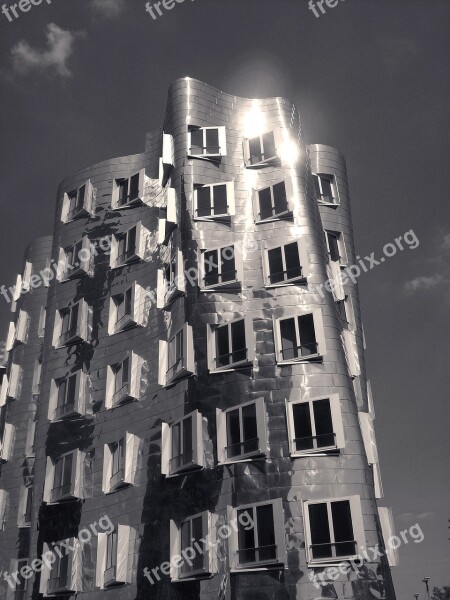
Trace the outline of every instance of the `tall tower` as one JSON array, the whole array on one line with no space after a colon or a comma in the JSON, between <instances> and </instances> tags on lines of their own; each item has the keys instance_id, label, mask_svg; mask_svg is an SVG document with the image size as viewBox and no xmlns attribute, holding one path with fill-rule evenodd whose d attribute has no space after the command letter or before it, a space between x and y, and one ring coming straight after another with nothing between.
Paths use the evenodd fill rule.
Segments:
<instances>
[{"instance_id":1,"label":"tall tower","mask_svg":"<svg viewBox=\"0 0 450 600\"><path fill-rule=\"evenodd\" d=\"M388 510L376 508L382 492L373 426L374 412L364 366L364 346L357 286L345 269L356 263L345 161L339 151L324 145L305 146L298 111L284 98L252 100L229 95L188 77L171 85L163 128L147 136L145 153L105 161L64 180L59 187L51 257L59 266L49 289L37 425L33 506L38 517L31 531L29 560L49 557L27 586L27 597L80 595L89 600L107 593L113 598L261 600L322 598L394 598L387 554L374 559L367 547L383 547L391 522Z\"/></svg>"}]
</instances>

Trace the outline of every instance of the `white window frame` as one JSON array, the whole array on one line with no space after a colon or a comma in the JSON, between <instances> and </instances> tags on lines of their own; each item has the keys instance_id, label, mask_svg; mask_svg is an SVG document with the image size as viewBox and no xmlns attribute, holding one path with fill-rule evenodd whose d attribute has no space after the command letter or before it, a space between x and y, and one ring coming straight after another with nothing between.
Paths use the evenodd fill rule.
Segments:
<instances>
[{"instance_id":1,"label":"white window frame","mask_svg":"<svg viewBox=\"0 0 450 600\"><path fill-rule=\"evenodd\" d=\"M252 137L245 138L243 142L243 150L245 166L248 169L256 169L281 163L281 151L283 140L281 128L273 128L275 129L268 130L259 135L256 135ZM261 153L263 156L264 152L264 142L263 140L264 136L271 133L273 133L275 148L275 155L265 157L258 161L251 162L250 149L250 141L255 140L259 138Z\"/></svg>"},{"instance_id":2,"label":"white window frame","mask_svg":"<svg viewBox=\"0 0 450 600\"><path fill-rule=\"evenodd\" d=\"M64 194L62 204L61 220L64 224L83 216L87 216L92 215L96 192L90 180L88 180L78 188L76 188L71 191ZM76 212L74 207L71 211L70 207L72 194L77 194L77 204L79 199L80 191L84 188L84 195L83 204Z\"/></svg>"},{"instance_id":3,"label":"white window frame","mask_svg":"<svg viewBox=\"0 0 450 600\"><path fill-rule=\"evenodd\" d=\"M162 422L161 439L161 473L168 478L184 474L191 471L195 471L205 467L203 432L203 420L202 415L197 409L170 424ZM174 459L179 457L173 457L172 438L173 428L182 424L186 419L191 419L192 459L189 463L183 464L174 468L173 465Z\"/></svg>"},{"instance_id":4,"label":"white window frame","mask_svg":"<svg viewBox=\"0 0 450 600\"><path fill-rule=\"evenodd\" d=\"M16 337L15 341L18 343L26 344L28 340L28 334L29 330L30 318L28 314L24 309L19 309L19 315L17 320L16 329Z\"/></svg>"},{"instance_id":5,"label":"white window frame","mask_svg":"<svg viewBox=\"0 0 450 600\"><path fill-rule=\"evenodd\" d=\"M171 562L170 573L170 578L172 582L192 581L210 577L213 573L217 571L214 564L214 557L213 552L215 537L213 533L217 522L217 516L208 511L204 511L182 520L170 520L170 554ZM200 554L194 547L196 555L202 556L202 565L201 569L191 571L184 574L182 572L183 564L190 566L186 561L175 559L182 558L181 552L183 552L181 531L184 524L190 523L189 527L192 533L192 521L202 518L202 532L201 539L207 540L204 546L204 552Z\"/></svg>"},{"instance_id":6,"label":"white window frame","mask_svg":"<svg viewBox=\"0 0 450 600\"><path fill-rule=\"evenodd\" d=\"M28 292L30 289L31 285L32 267L32 263L26 260L22 279L22 290Z\"/></svg>"},{"instance_id":7,"label":"white window frame","mask_svg":"<svg viewBox=\"0 0 450 600\"><path fill-rule=\"evenodd\" d=\"M17 577L23 584L22 590L17 582L14 578L12 581L14 587L12 588L8 584L6 594L6 600L12 600L16 599L23 600L27 597L27 590L29 590L30 584L28 584L30 577L22 577L21 570L28 566L27 573L34 574L29 564L31 559L27 558L23 558L19 559L10 559L10 573L18 573Z\"/></svg>"},{"instance_id":8,"label":"white window frame","mask_svg":"<svg viewBox=\"0 0 450 600\"><path fill-rule=\"evenodd\" d=\"M339 266L343 268L347 266L348 260L346 251L345 240L343 232L332 230L325 229L324 232L327 250L330 262L338 262ZM340 259L339 257L339 261L332 261L329 241L329 236L333 236L336 238Z\"/></svg>"},{"instance_id":9,"label":"white window frame","mask_svg":"<svg viewBox=\"0 0 450 600\"><path fill-rule=\"evenodd\" d=\"M57 504L67 501L79 499L83 499L84 495L83 486L83 476L84 454L80 450L76 449L63 454L54 459L47 455L43 501L50 505ZM68 455L72 455L72 459L71 466L72 466L70 487L68 492L58 496L53 491L63 486L55 486L56 465L59 460L65 460Z\"/></svg>"},{"instance_id":10,"label":"white window frame","mask_svg":"<svg viewBox=\"0 0 450 600\"><path fill-rule=\"evenodd\" d=\"M161 207L159 211L158 224L158 244L166 244L168 238L173 230L178 224L179 220L177 204L177 196L175 188L168 187L164 189L165 199L165 207Z\"/></svg>"},{"instance_id":11,"label":"white window frame","mask_svg":"<svg viewBox=\"0 0 450 600\"><path fill-rule=\"evenodd\" d=\"M268 451L267 426L267 415L264 399L263 397L222 410L216 407L217 447L218 464L231 464L239 462L249 462L267 455ZM227 442L228 438L227 421L227 417L228 413L239 410L241 447L244 444L243 433L242 408L255 404L256 424L258 439L258 445L257 449L250 452L244 452L239 456L227 457Z\"/></svg>"},{"instance_id":12,"label":"white window frame","mask_svg":"<svg viewBox=\"0 0 450 600\"><path fill-rule=\"evenodd\" d=\"M365 533L360 496L354 495L352 496L339 497L333 498L317 499L303 502L303 512L305 532L305 540L307 563L310 566L319 565L323 566L337 564L347 560L357 559L360 553L366 546ZM348 540L348 542L355 541L356 552L347 556L342 556L318 558L313 558L311 550L311 534L309 514L309 506L317 504L327 504L328 524L330 531L330 544L334 544L334 538L333 525L331 515L331 502L349 501L350 505L350 509L354 540Z\"/></svg>"},{"instance_id":13,"label":"white window frame","mask_svg":"<svg viewBox=\"0 0 450 600\"><path fill-rule=\"evenodd\" d=\"M174 140L172 135L167 133L163 132L162 139L162 144L161 155L159 163L159 183L161 187L165 187L168 181L174 166Z\"/></svg>"},{"instance_id":14,"label":"white window frame","mask_svg":"<svg viewBox=\"0 0 450 600\"><path fill-rule=\"evenodd\" d=\"M105 408L112 409L122 405L129 401L138 401L141 397L141 379L143 374L144 358L133 351L129 350L120 361L114 363L106 367L106 385ZM123 370L123 364L128 358L128 366L127 383L119 389L116 389L116 370L119 365Z\"/></svg>"},{"instance_id":15,"label":"white window frame","mask_svg":"<svg viewBox=\"0 0 450 600\"><path fill-rule=\"evenodd\" d=\"M285 537L285 522L283 506L283 502L281 498L271 500L267 500L259 502L232 507L228 506L227 509L228 523L238 523L238 511L247 510L253 522L253 528L255 532L255 544L258 539L257 519L255 519L255 512L257 508L261 506L272 505L273 522L275 538L276 556L273 560L267 561L258 561L246 563L240 563L239 558L238 532L233 528L228 541L230 568L231 572L260 571L283 568L287 563L287 557Z\"/></svg>"},{"instance_id":16,"label":"white window frame","mask_svg":"<svg viewBox=\"0 0 450 600\"><path fill-rule=\"evenodd\" d=\"M168 335L168 340L159 340L159 363L158 384L162 386L166 386L174 384L180 380L196 374L193 335L192 326L186 323L182 327L178 328L175 332ZM171 342L182 332L182 356L171 366L169 362L170 358L169 354ZM178 363L178 367L174 373L170 373L174 368Z\"/></svg>"},{"instance_id":17,"label":"white window frame","mask_svg":"<svg viewBox=\"0 0 450 600\"><path fill-rule=\"evenodd\" d=\"M231 217L235 215L235 193L234 191L235 181L223 181L212 184L206 184L194 183L193 190L193 217L194 221L228 221ZM219 186L226 186L227 206L227 212L222 214L213 214L201 216L198 216L198 190L201 188L210 188L210 203L211 213L213 212L214 206L214 195L215 189Z\"/></svg>"},{"instance_id":18,"label":"white window frame","mask_svg":"<svg viewBox=\"0 0 450 600\"><path fill-rule=\"evenodd\" d=\"M145 187L147 179L145 168L132 173L128 176L115 178L113 180L111 207L114 210L125 210L143 204L145 201ZM119 206L119 197L121 186L121 184L126 181L127 183L127 202ZM137 196L134 198L130 198L131 184L131 180L137 176L138 184Z\"/></svg>"},{"instance_id":19,"label":"white window frame","mask_svg":"<svg viewBox=\"0 0 450 600\"><path fill-rule=\"evenodd\" d=\"M343 346L345 357L347 363L349 374L352 379L361 375L361 369L359 359L358 348L357 343L356 336L355 332L348 329L343 329L341 334Z\"/></svg>"},{"instance_id":20,"label":"white window frame","mask_svg":"<svg viewBox=\"0 0 450 600\"><path fill-rule=\"evenodd\" d=\"M77 302L69 306L56 310L55 317L53 338L52 345L56 348L60 348L83 342L88 342L91 317L91 308L83 298ZM66 334L73 333L64 340L62 338L62 325L63 319L62 312L70 311L71 316L75 306L78 306L77 321L75 330L69 329ZM69 320L72 321L72 315Z\"/></svg>"},{"instance_id":21,"label":"white window frame","mask_svg":"<svg viewBox=\"0 0 450 600\"><path fill-rule=\"evenodd\" d=\"M83 544L79 542L77 538L72 537L67 540L61 540L55 544L59 549L62 554L65 551L68 557L67 579L65 585L57 586L55 589L51 589L50 584L52 577L57 571L59 567L61 558L58 553L54 551L53 546L48 543L44 542L43 547L43 555L50 553L56 555L56 560L53 565L43 562L40 578L39 593L46 597L59 596L68 592L76 593L82 591L82 548ZM64 541L72 548L76 549L72 551L64 550L65 546L59 545Z\"/></svg>"},{"instance_id":22,"label":"white window frame","mask_svg":"<svg viewBox=\"0 0 450 600\"><path fill-rule=\"evenodd\" d=\"M105 580L107 561L107 557L108 535L112 534L100 532L97 537L97 552L95 586L101 589L107 589L112 586L124 585L128 583L132 583L132 558L134 555L132 544L134 537L134 531L130 526L118 524L111 533L116 533L117 537L117 545L116 543L117 552L114 563L114 575L108 583Z\"/></svg>"},{"instance_id":23,"label":"white window frame","mask_svg":"<svg viewBox=\"0 0 450 600\"><path fill-rule=\"evenodd\" d=\"M288 176L282 179L278 179L272 182L268 185L261 186L252 190L252 199L255 223L259 224L280 221L288 219L292 219L294 208L294 190L291 177ZM272 207L275 211L274 186L281 184L284 183L287 202L287 210L281 213L272 215L263 219L260 218L260 208L259 195L261 191L270 190Z\"/></svg>"},{"instance_id":24,"label":"white window frame","mask_svg":"<svg viewBox=\"0 0 450 600\"><path fill-rule=\"evenodd\" d=\"M111 295L109 305L108 334L113 335L137 326L145 326L147 323L151 299L149 292L135 281L131 285L121 291L117 291ZM125 313L125 311L118 321L118 314L122 311L118 309L122 306L126 307L125 299L127 294L130 296L130 312ZM124 297L121 302L120 297Z\"/></svg>"},{"instance_id":25,"label":"white window frame","mask_svg":"<svg viewBox=\"0 0 450 600\"><path fill-rule=\"evenodd\" d=\"M9 373L5 373L3 376L0 397L0 407L5 405L7 401L13 399L17 400L19 399L22 387L23 371L21 366L12 362Z\"/></svg>"},{"instance_id":26,"label":"white window frame","mask_svg":"<svg viewBox=\"0 0 450 600\"><path fill-rule=\"evenodd\" d=\"M312 173L313 177L317 177L319 182L319 188L321 192L321 198L323 195L323 191L321 178L327 178L330 182L333 194L333 199L337 201L333 202L327 202L320 199L316 197L316 191L315 184L313 184L313 188L314 196L316 200L320 205L329 206L339 206L340 204L339 190L336 181L336 176L332 173L328 173L318 172L316 173Z\"/></svg>"},{"instance_id":27,"label":"white window frame","mask_svg":"<svg viewBox=\"0 0 450 600\"><path fill-rule=\"evenodd\" d=\"M231 321L207 326L208 369L210 373L221 373L242 368L248 368L252 366L255 359L255 333L253 329L253 320L249 314L245 316ZM229 327L228 338L230 343L231 339L230 334L232 324L239 321L244 321L247 355L245 359L219 367L217 365L217 357L216 334L218 329L225 327ZM231 354L235 352L233 349Z\"/></svg>"},{"instance_id":28,"label":"white window frame","mask_svg":"<svg viewBox=\"0 0 450 600\"><path fill-rule=\"evenodd\" d=\"M239 289L242 287L244 275L243 268L242 248L240 243L234 242L234 243L208 248L200 248L198 252L199 278L199 287L201 291L207 292L224 289ZM218 268L219 280L222 273L222 263L227 260L231 260L223 252L229 248L233 248L233 255L235 266L236 277L230 281L222 282L206 285L204 280L206 272L205 265L205 252L217 252L217 256L222 258L218 265L214 264Z\"/></svg>"},{"instance_id":29,"label":"white window frame","mask_svg":"<svg viewBox=\"0 0 450 600\"><path fill-rule=\"evenodd\" d=\"M33 485L22 485L20 489L19 502L18 512L17 517L17 524L18 528L27 528L31 527L32 514L33 506ZM29 490L31 490L31 498L30 517L27 521L27 510Z\"/></svg>"},{"instance_id":30,"label":"white window frame","mask_svg":"<svg viewBox=\"0 0 450 600\"><path fill-rule=\"evenodd\" d=\"M184 294L186 290L184 271L184 263L182 251L174 245L170 244L167 248L166 257L164 266L158 270L157 291L157 308L166 308L178 297ZM169 281L167 278L167 270L170 275Z\"/></svg>"},{"instance_id":31,"label":"white window frame","mask_svg":"<svg viewBox=\"0 0 450 600\"><path fill-rule=\"evenodd\" d=\"M277 364L281 366L307 362L311 360L321 359L326 353L326 348L322 314L321 309L313 309L302 313L298 313L291 315L284 315L273 319L276 358ZM284 360L282 353L280 322L284 320L294 319L295 328L298 347L300 347L300 337L299 332L298 317L309 315L313 315L314 328L317 347L317 352L310 355L294 357Z\"/></svg>"},{"instance_id":32,"label":"white window frame","mask_svg":"<svg viewBox=\"0 0 450 600\"><path fill-rule=\"evenodd\" d=\"M141 221L138 221L135 225L124 231L112 235L111 241L110 264L110 268L115 269L142 260L146 260L150 241L150 231L143 225ZM125 237L127 249L125 254L130 254L122 260L120 260L124 254L120 255L118 254L119 250L120 239ZM134 249L129 247L129 240L130 232L135 228L135 242Z\"/></svg>"},{"instance_id":33,"label":"white window frame","mask_svg":"<svg viewBox=\"0 0 450 600\"><path fill-rule=\"evenodd\" d=\"M308 277L310 273L309 268L308 256L306 246L306 242L304 238L300 238L299 240L293 240L280 244L268 245L266 242L263 246L263 271L265 286L267 288L272 288L296 285L300 283L306 283ZM298 246L298 252L301 270L301 275L292 278L286 279L280 282L271 283L270 276L271 278L269 259L269 251L281 248L282 250L282 257L284 272L286 271L286 261L284 248L288 245L295 244L296 242Z\"/></svg>"},{"instance_id":34,"label":"white window frame","mask_svg":"<svg viewBox=\"0 0 450 600\"><path fill-rule=\"evenodd\" d=\"M102 493L109 494L126 486L135 484L140 439L135 435L128 432L121 438L113 442L104 445L103 471L102 482ZM114 473L114 453L118 451L120 444L122 444L122 458L119 470Z\"/></svg>"},{"instance_id":35,"label":"white window frame","mask_svg":"<svg viewBox=\"0 0 450 600\"><path fill-rule=\"evenodd\" d=\"M317 396L295 400L286 400L286 408L288 431L290 453L291 457L300 457L310 455L323 455L330 451L337 450L345 448L345 439L341 404L339 394L331 394L323 396ZM329 400L331 416L335 441L332 445L320 448L312 448L299 451L296 447L295 439L294 406L300 404L309 404L310 410L310 420L313 437L316 435L316 425L314 417L313 403L321 400Z\"/></svg>"},{"instance_id":36,"label":"white window frame","mask_svg":"<svg viewBox=\"0 0 450 600\"><path fill-rule=\"evenodd\" d=\"M223 157L227 155L227 145L226 126L202 126L198 127L194 126L188 126L188 139L187 154L189 158L196 158L203 159ZM219 153L211 153L205 152L206 148L206 130L218 130ZM201 130L203 133L203 154L195 154L191 153L192 146L191 139L191 134L193 130Z\"/></svg>"},{"instance_id":37,"label":"white window frame","mask_svg":"<svg viewBox=\"0 0 450 600\"><path fill-rule=\"evenodd\" d=\"M69 281L75 279L91 274L94 254L89 237L86 235L74 243L59 249L59 253L57 275L57 279L61 282ZM69 254L71 254L71 260L67 259Z\"/></svg>"},{"instance_id":38,"label":"white window frame","mask_svg":"<svg viewBox=\"0 0 450 600\"><path fill-rule=\"evenodd\" d=\"M50 393L48 409L48 419L53 422L81 416L86 414L86 409L88 397L87 387L88 385L88 375L81 370L79 370L63 378L55 379L51 379L50 389ZM69 390L68 383L70 378L75 378L73 409L68 408L72 405L72 402L67 402L68 390ZM58 407L59 393L60 387L63 381L66 381L65 403ZM65 410L58 411L58 408L62 409L66 406Z\"/></svg>"},{"instance_id":39,"label":"white window frame","mask_svg":"<svg viewBox=\"0 0 450 600\"><path fill-rule=\"evenodd\" d=\"M0 440L0 462L8 462L11 458L13 454L13 450L15 439L15 434L16 430L15 426L9 423L4 423L3 437Z\"/></svg>"}]
</instances>

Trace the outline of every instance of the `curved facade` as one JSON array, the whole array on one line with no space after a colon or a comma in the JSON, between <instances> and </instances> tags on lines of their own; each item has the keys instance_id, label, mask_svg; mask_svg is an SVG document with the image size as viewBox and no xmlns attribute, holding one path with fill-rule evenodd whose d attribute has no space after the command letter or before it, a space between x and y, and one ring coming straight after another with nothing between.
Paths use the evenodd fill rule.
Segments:
<instances>
[{"instance_id":1,"label":"curved facade","mask_svg":"<svg viewBox=\"0 0 450 600\"><path fill-rule=\"evenodd\" d=\"M356 283L345 270L356 263L345 160L337 150L323 145L305 146L298 111L285 99L248 100L228 95L188 77L171 85L163 129L147 136L145 153L102 162L64 181L59 188L51 259L57 273L49 289L36 440L34 511L39 518L32 525L30 559L53 555L28 587L29 597L82 594L87 600L105 592L115 598L266 600L332 597L349 598L394 597L387 556L375 559L365 549L384 545L376 499L382 495L373 425L373 409L365 374L363 336ZM337 566L344 564L348 569L334 577ZM60 544L70 539L70 550Z\"/></svg>"}]
</instances>

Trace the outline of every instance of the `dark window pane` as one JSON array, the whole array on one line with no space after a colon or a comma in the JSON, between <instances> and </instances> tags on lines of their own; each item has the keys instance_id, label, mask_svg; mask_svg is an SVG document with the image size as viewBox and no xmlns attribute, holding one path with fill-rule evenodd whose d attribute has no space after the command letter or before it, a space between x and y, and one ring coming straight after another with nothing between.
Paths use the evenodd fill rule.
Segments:
<instances>
[{"instance_id":1,"label":"dark window pane","mask_svg":"<svg viewBox=\"0 0 450 600\"><path fill-rule=\"evenodd\" d=\"M227 458L231 458L240 455L241 451L241 445L239 409L228 411L227 416Z\"/></svg>"},{"instance_id":2,"label":"dark window pane","mask_svg":"<svg viewBox=\"0 0 450 600\"><path fill-rule=\"evenodd\" d=\"M340 256L338 238L337 236L328 232L327 233L327 237L330 257L332 261L339 262L340 260Z\"/></svg>"},{"instance_id":3,"label":"dark window pane","mask_svg":"<svg viewBox=\"0 0 450 600\"><path fill-rule=\"evenodd\" d=\"M324 558L332 556L332 550L330 532L328 520L327 507L325 503L316 504L308 505L311 535L312 553L313 558Z\"/></svg>"},{"instance_id":4,"label":"dark window pane","mask_svg":"<svg viewBox=\"0 0 450 600\"><path fill-rule=\"evenodd\" d=\"M288 211L288 206L286 190L284 181L273 185L274 205L274 213L277 215L284 213Z\"/></svg>"},{"instance_id":5,"label":"dark window pane","mask_svg":"<svg viewBox=\"0 0 450 600\"><path fill-rule=\"evenodd\" d=\"M83 185L78 191L77 206L77 210L79 210L83 209L85 201L86 191L86 185Z\"/></svg>"},{"instance_id":6,"label":"dark window pane","mask_svg":"<svg viewBox=\"0 0 450 600\"><path fill-rule=\"evenodd\" d=\"M196 541L200 546L204 545L200 542L203 536L203 520L201 516L193 519L192 524L192 536L193 540L190 545L194 547L193 545ZM195 556L193 562L193 571L199 571L203 570L203 554L197 551L196 550Z\"/></svg>"},{"instance_id":7,"label":"dark window pane","mask_svg":"<svg viewBox=\"0 0 450 600\"><path fill-rule=\"evenodd\" d=\"M313 316L312 314L309 314L298 317L299 323L301 354L302 356L306 356L318 353L318 345L317 347L315 332Z\"/></svg>"},{"instance_id":8,"label":"dark window pane","mask_svg":"<svg viewBox=\"0 0 450 600\"><path fill-rule=\"evenodd\" d=\"M313 408L315 425L316 429L317 443L317 448L331 446L335 444L333 431L333 427L330 403L329 399L325 399L321 400L313 401Z\"/></svg>"},{"instance_id":9,"label":"dark window pane","mask_svg":"<svg viewBox=\"0 0 450 600\"><path fill-rule=\"evenodd\" d=\"M298 357L297 340L296 335L294 317L289 319L280 320L281 351L283 361Z\"/></svg>"},{"instance_id":10,"label":"dark window pane","mask_svg":"<svg viewBox=\"0 0 450 600\"><path fill-rule=\"evenodd\" d=\"M273 507L270 503L269 505L258 506L256 509L257 523L258 533L259 561L264 561L276 559L277 552L276 554L275 536L273 514Z\"/></svg>"},{"instance_id":11,"label":"dark window pane","mask_svg":"<svg viewBox=\"0 0 450 600\"><path fill-rule=\"evenodd\" d=\"M237 510L238 522L238 545L239 551L238 556L239 560L239 564L245 564L255 562L256 558L255 547L255 528L253 527L245 529L241 522L247 523L250 521L249 516L253 518L253 511L250 509ZM242 519L241 515L246 515Z\"/></svg>"},{"instance_id":12,"label":"dark window pane","mask_svg":"<svg viewBox=\"0 0 450 600\"><path fill-rule=\"evenodd\" d=\"M183 463L186 464L192 462L193 458L193 439L192 434L193 422L192 417L187 417L183 422L183 452L184 458Z\"/></svg>"},{"instance_id":13,"label":"dark window pane","mask_svg":"<svg viewBox=\"0 0 450 600\"><path fill-rule=\"evenodd\" d=\"M216 285L219 281L219 275L218 250L214 250L210 251L207 251L204 253L205 285Z\"/></svg>"},{"instance_id":14,"label":"dark window pane","mask_svg":"<svg viewBox=\"0 0 450 600\"><path fill-rule=\"evenodd\" d=\"M262 136L263 143L263 147L264 159L272 158L272 157L276 156L276 150L274 136L274 132L268 132Z\"/></svg>"},{"instance_id":15,"label":"dark window pane","mask_svg":"<svg viewBox=\"0 0 450 600\"><path fill-rule=\"evenodd\" d=\"M66 395L66 403L70 404L74 404L75 400L76 382L76 375L74 375L70 377L68 381L68 385Z\"/></svg>"},{"instance_id":16,"label":"dark window pane","mask_svg":"<svg viewBox=\"0 0 450 600\"><path fill-rule=\"evenodd\" d=\"M136 227L134 227L128 231L128 246L127 250L128 250L130 254L135 252L136 250Z\"/></svg>"},{"instance_id":17,"label":"dark window pane","mask_svg":"<svg viewBox=\"0 0 450 600\"><path fill-rule=\"evenodd\" d=\"M262 160L261 149L261 142L259 137L257 137L249 140L250 163L253 164L261 161Z\"/></svg>"},{"instance_id":18,"label":"dark window pane","mask_svg":"<svg viewBox=\"0 0 450 600\"><path fill-rule=\"evenodd\" d=\"M213 187L214 205L213 211L215 215L224 215L228 213L227 196L227 188L226 183L222 185L218 185Z\"/></svg>"},{"instance_id":19,"label":"dark window pane","mask_svg":"<svg viewBox=\"0 0 450 600\"><path fill-rule=\"evenodd\" d=\"M310 408L308 403L293 404L293 415L296 451L308 450L313 448L312 428L311 421Z\"/></svg>"},{"instance_id":20,"label":"dark window pane","mask_svg":"<svg viewBox=\"0 0 450 600\"><path fill-rule=\"evenodd\" d=\"M317 175L313 175L313 179L314 185L315 195L317 200L321 200L321 193L319 181L319 177Z\"/></svg>"},{"instance_id":21,"label":"dark window pane","mask_svg":"<svg viewBox=\"0 0 450 600\"><path fill-rule=\"evenodd\" d=\"M211 188L207 186L205 187L199 187L197 190L197 217L211 216Z\"/></svg>"},{"instance_id":22,"label":"dark window pane","mask_svg":"<svg viewBox=\"0 0 450 600\"><path fill-rule=\"evenodd\" d=\"M255 403L242 407L242 409L243 443L244 441L243 450L243 454L258 451L258 439L256 409Z\"/></svg>"},{"instance_id":23,"label":"dark window pane","mask_svg":"<svg viewBox=\"0 0 450 600\"><path fill-rule=\"evenodd\" d=\"M139 196L139 177L140 179L139 173L137 173L130 178L130 201L137 199Z\"/></svg>"},{"instance_id":24,"label":"dark window pane","mask_svg":"<svg viewBox=\"0 0 450 600\"><path fill-rule=\"evenodd\" d=\"M266 188L258 192L259 200L259 208L260 212L259 216L261 220L269 218L273 216L272 200L271 193L271 188Z\"/></svg>"},{"instance_id":25,"label":"dark window pane","mask_svg":"<svg viewBox=\"0 0 450 600\"><path fill-rule=\"evenodd\" d=\"M62 485L69 485L71 482L72 473L72 469L73 455L69 454L64 458L63 473L62 475L63 477Z\"/></svg>"},{"instance_id":26,"label":"dark window pane","mask_svg":"<svg viewBox=\"0 0 450 600\"><path fill-rule=\"evenodd\" d=\"M219 139L219 133L218 129L206 129L206 154L220 154Z\"/></svg>"},{"instance_id":27,"label":"dark window pane","mask_svg":"<svg viewBox=\"0 0 450 600\"><path fill-rule=\"evenodd\" d=\"M322 199L324 202L328 202L332 203L334 199L333 196L333 192L330 178L321 176L322 192Z\"/></svg>"},{"instance_id":28,"label":"dark window pane","mask_svg":"<svg viewBox=\"0 0 450 600\"><path fill-rule=\"evenodd\" d=\"M118 202L119 206L121 206L127 203L128 199L128 179L125 179L117 181L119 189L118 192Z\"/></svg>"},{"instance_id":29,"label":"dark window pane","mask_svg":"<svg viewBox=\"0 0 450 600\"><path fill-rule=\"evenodd\" d=\"M191 146L190 153L195 155L196 154L203 154L203 129L192 129L191 132Z\"/></svg>"},{"instance_id":30,"label":"dark window pane","mask_svg":"<svg viewBox=\"0 0 450 600\"><path fill-rule=\"evenodd\" d=\"M231 324L231 330L232 350L233 354L232 358L232 362L236 362L241 361L246 359L246 349L245 328L245 324L244 320L240 320Z\"/></svg>"},{"instance_id":31,"label":"dark window pane","mask_svg":"<svg viewBox=\"0 0 450 600\"><path fill-rule=\"evenodd\" d=\"M219 367L228 365L231 361L229 339L228 326L226 325L218 328L216 332L216 346L217 366Z\"/></svg>"},{"instance_id":32,"label":"dark window pane","mask_svg":"<svg viewBox=\"0 0 450 600\"><path fill-rule=\"evenodd\" d=\"M236 278L235 261L234 246L229 246L222 249L221 252L221 282L226 282L235 280Z\"/></svg>"},{"instance_id":33,"label":"dark window pane","mask_svg":"<svg viewBox=\"0 0 450 600\"><path fill-rule=\"evenodd\" d=\"M182 423L177 423L172 426L171 430L172 436L171 434L172 442L172 458L174 459L178 457L182 454L181 443L181 431Z\"/></svg>"},{"instance_id":34,"label":"dark window pane","mask_svg":"<svg viewBox=\"0 0 450 600\"><path fill-rule=\"evenodd\" d=\"M302 273L297 241L293 243L284 246L285 259L286 265L286 278L291 279L296 277L300 277Z\"/></svg>"},{"instance_id":35,"label":"dark window pane","mask_svg":"<svg viewBox=\"0 0 450 600\"><path fill-rule=\"evenodd\" d=\"M353 531L350 506L350 502L348 500L342 501L332 502L331 507L335 540L336 544L336 556L342 556L351 555L355 553L354 535Z\"/></svg>"},{"instance_id":36,"label":"dark window pane","mask_svg":"<svg viewBox=\"0 0 450 600\"><path fill-rule=\"evenodd\" d=\"M280 246L279 248L270 249L268 252L268 257L269 269L270 273L269 278L271 284L278 283L284 281L285 277L283 270L282 250Z\"/></svg>"}]
</instances>

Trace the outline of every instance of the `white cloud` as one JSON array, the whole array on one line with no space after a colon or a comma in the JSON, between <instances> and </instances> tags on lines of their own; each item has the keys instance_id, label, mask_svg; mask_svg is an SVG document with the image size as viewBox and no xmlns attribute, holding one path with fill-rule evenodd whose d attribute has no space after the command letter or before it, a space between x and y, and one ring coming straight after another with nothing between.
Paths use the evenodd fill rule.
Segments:
<instances>
[{"instance_id":1,"label":"white cloud","mask_svg":"<svg viewBox=\"0 0 450 600\"><path fill-rule=\"evenodd\" d=\"M125 0L93 0L92 6L95 11L107 17L114 17L118 15L125 7Z\"/></svg>"},{"instance_id":2,"label":"white cloud","mask_svg":"<svg viewBox=\"0 0 450 600\"><path fill-rule=\"evenodd\" d=\"M67 66L67 62L73 51L74 42L80 33L68 31L61 28L53 23L47 24L47 49L44 50L32 48L26 41L20 41L11 49L13 64L16 71L23 74L33 70L41 70L54 69L57 73L63 77L68 77L72 74Z\"/></svg>"},{"instance_id":3,"label":"white cloud","mask_svg":"<svg viewBox=\"0 0 450 600\"><path fill-rule=\"evenodd\" d=\"M446 250L450 250L450 234L446 234L443 239L442 248L442 249Z\"/></svg>"},{"instance_id":4,"label":"white cloud","mask_svg":"<svg viewBox=\"0 0 450 600\"><path fill-rule=\"evenodd\" d=\"M418 277L405 283L404 288L405 292L412 294L413 293L424 290L426 291L431 289L441 284L444 280L443 276L439 274L434 274L436 275Z\"/></svg>"},{"instance_id":5,"label":"white cloud","mask_svg":"<svg viewBox=\"0 0 450 600\"><path fill-rule=\"evenodd\" d=\"M430 520L434 518L435 514L434 512L425 512L416 514L416 513L411 512L402 513L396 516L395 519L397 521L413 523L421 522L426 520Z\"/></svg>"}]
</instances>

